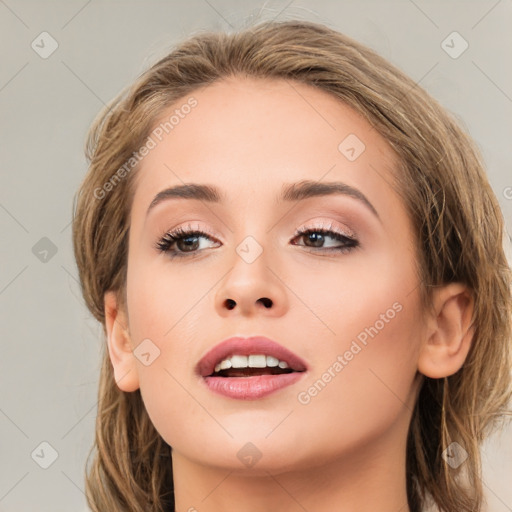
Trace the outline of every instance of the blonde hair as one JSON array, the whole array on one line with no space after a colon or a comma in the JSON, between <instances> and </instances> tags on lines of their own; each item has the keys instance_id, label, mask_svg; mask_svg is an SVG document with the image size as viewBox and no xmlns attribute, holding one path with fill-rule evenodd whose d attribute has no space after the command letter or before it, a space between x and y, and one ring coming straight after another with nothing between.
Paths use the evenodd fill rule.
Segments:
<instances>
[{"instance_id":1,"label":"blonde hair","mask_svg":"<svg viewBox=\"0 0 512 512\"><path fill-rule=\"evenodd\" d=\"M304 83L329 93L362 114L386 140L400 158L395 180L412 220L416 237L421 297L428 308L433 287L454 281L468 285L475 299L473 342L465 364L455 375L442 379L424 379L413 413L407 443L407 491L410 511L418 512L431 498L442 512L480 511L483 500L479 444L506 413L511 394L510 378L511 354L511 273L503 249L504 224L499 205L485 175L481 158L472 140L434 99L403 73L367 47L330 28L311 22L293 20L282 22L264 22L235 33L199 33L181 43L115 98L95 121L88 135L86 154L91 166L75 198L73 243L84 299L90 311L105 328L104 295L109 289L118 292L120 302L125 305L129 217L138 164L121 176L117 172L144 143L163 109L202 87L232 75L279 79ZM140 392L126 393L117 388L108 354L105 348L100 379L94 458L85 478L88 503L94 511L156 511L173 510L172 462L168 445L155 430L142 403ZM447 465L441 454L452 441L456 441L468 452L468 459L457 471ZM108 190L104 186L116 175L118 179Z\"/></svg>"}]
</instances>

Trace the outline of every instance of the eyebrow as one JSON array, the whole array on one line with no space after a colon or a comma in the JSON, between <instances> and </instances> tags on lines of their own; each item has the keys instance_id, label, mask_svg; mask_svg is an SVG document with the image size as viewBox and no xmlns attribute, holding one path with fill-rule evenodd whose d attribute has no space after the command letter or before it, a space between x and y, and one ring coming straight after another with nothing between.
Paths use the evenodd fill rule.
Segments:
<instances>
[{"instance_id":1,"label":"eyebrow","mask_svg":"<svg viewBox=\"0 0 512 512\"><path fill-rule=\"evenodd\" d=\"M277 199L278 203L297 201L315 197L321 197L329 195L345 195L356 199L362 203L380 220L379 214L373 205L361 191L347 184L340 182L328 182L324 183L315 181L305 180L295 183L282 185L281 194ZM162 202L171 199L179 198L186 199L192 199L214 203L221 203L225 201L226 197L216 186L211 185L191 183L171 187L160 191L153 199L148 208L146 215L157 205Z\"/></svg>"}]
</instances>

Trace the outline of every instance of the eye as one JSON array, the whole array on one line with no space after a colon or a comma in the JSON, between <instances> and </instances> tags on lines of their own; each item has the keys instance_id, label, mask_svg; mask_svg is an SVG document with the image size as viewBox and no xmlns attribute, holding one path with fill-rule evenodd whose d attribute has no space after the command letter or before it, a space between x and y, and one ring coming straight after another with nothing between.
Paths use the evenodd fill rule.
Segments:
<instances>
[{"instance_id":1,"label":"eye","mask_svg":"<svg viewBox=\"0 0 512 512\"><path fill-rule=\"evenodd\" d=\"M293 240L298 239L304 239L305 245L294 243L292 245L298 245L322 252L334 252L345 253L359 246L359 242L351 235L345 234L333 229L332 226L326 227L325 226L304 228L296 231ZM193 256L207 247L201 244L201 239L208 240L213 243L219 243L210 234L198 229L192 229L189 225L187 229L180 227L167 233L158 240L156 244L156 248L159 252L166 253L172 258L177 257ZM329 239L334 240L334 247L331 241L329 246Z\"/></svg>"},{"instance_id":2,"label":"eye","mask_svg":"<svg viewBox=\"0 0 512 512\"><path fill-rule=\"evenodd\" d=\"M199 230L191 230L190 226L186 229L181 227L166 233L156 244L156 248L161 252L168 253L170 257L181 257L197 253L199 249L205 249L201 247L200 240L202 238L212 241L212 239L209 234Z\"/></svg>"},{"instance_id":3,"label":"eye","mask_svg":"<svg viewBox=\"0 0 512 512\"><path fill-rule=\"evenodd\" d=\"M304 246L314 249L319 249L325 252L339 252L343 253L348 252L352 249L359 246L359 242L352 236L340 232L331 228L319 227L313 227L309 228L304 228L296 232L295 238L304 239L305 242ZM334 247L331 241L330 246L327 246L329 239L334 240ZM297 246L302 244L293 244Z\"/></svg>"}]
</instances>

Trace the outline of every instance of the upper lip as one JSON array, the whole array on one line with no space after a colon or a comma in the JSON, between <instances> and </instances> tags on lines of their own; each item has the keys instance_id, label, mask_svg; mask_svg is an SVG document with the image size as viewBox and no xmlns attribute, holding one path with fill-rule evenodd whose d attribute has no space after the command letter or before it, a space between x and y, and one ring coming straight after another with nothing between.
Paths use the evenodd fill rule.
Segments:
<instances>
[{"instance_id":1,"label":"upper lip","mask_svg":"<svg viewBox=\"0 0 512 512\"><path fill-rule=\"evenodd\" d=\"M203 377L211 375L214 371L216 365L226 358L236 354L243 355L261 354L268 355L287 362L290 368L296 371L305 371L307 367L306 363L298 356L285 347L270 339L263 336L254 336L250 337L234 337L226 339L208 351L199 361L196 368L199 374Z\"/></svg>"}]
</instances>

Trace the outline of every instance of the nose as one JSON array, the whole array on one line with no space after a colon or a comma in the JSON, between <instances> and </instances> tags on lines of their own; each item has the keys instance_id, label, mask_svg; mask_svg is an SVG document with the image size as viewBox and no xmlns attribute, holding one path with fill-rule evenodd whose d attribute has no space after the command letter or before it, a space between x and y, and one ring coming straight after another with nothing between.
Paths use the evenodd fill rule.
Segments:
<instances>
[{"instance_id":1,"label":"nose","mask_svg":"<svg viewBox=\"0 0 512 512\"><path fill-rule=\"evenodd\" d=\"M250 317L257 315L280 316L284 314L288 307L288 298L287 289L283 277L279 275L279 269L277 265L269 265L269 254L264 250L254 260L241 256L236 251L232 261L232 266L221 282L216 294L216 310L222 316L240 315Z\"/></svg>"}]
</instances>

